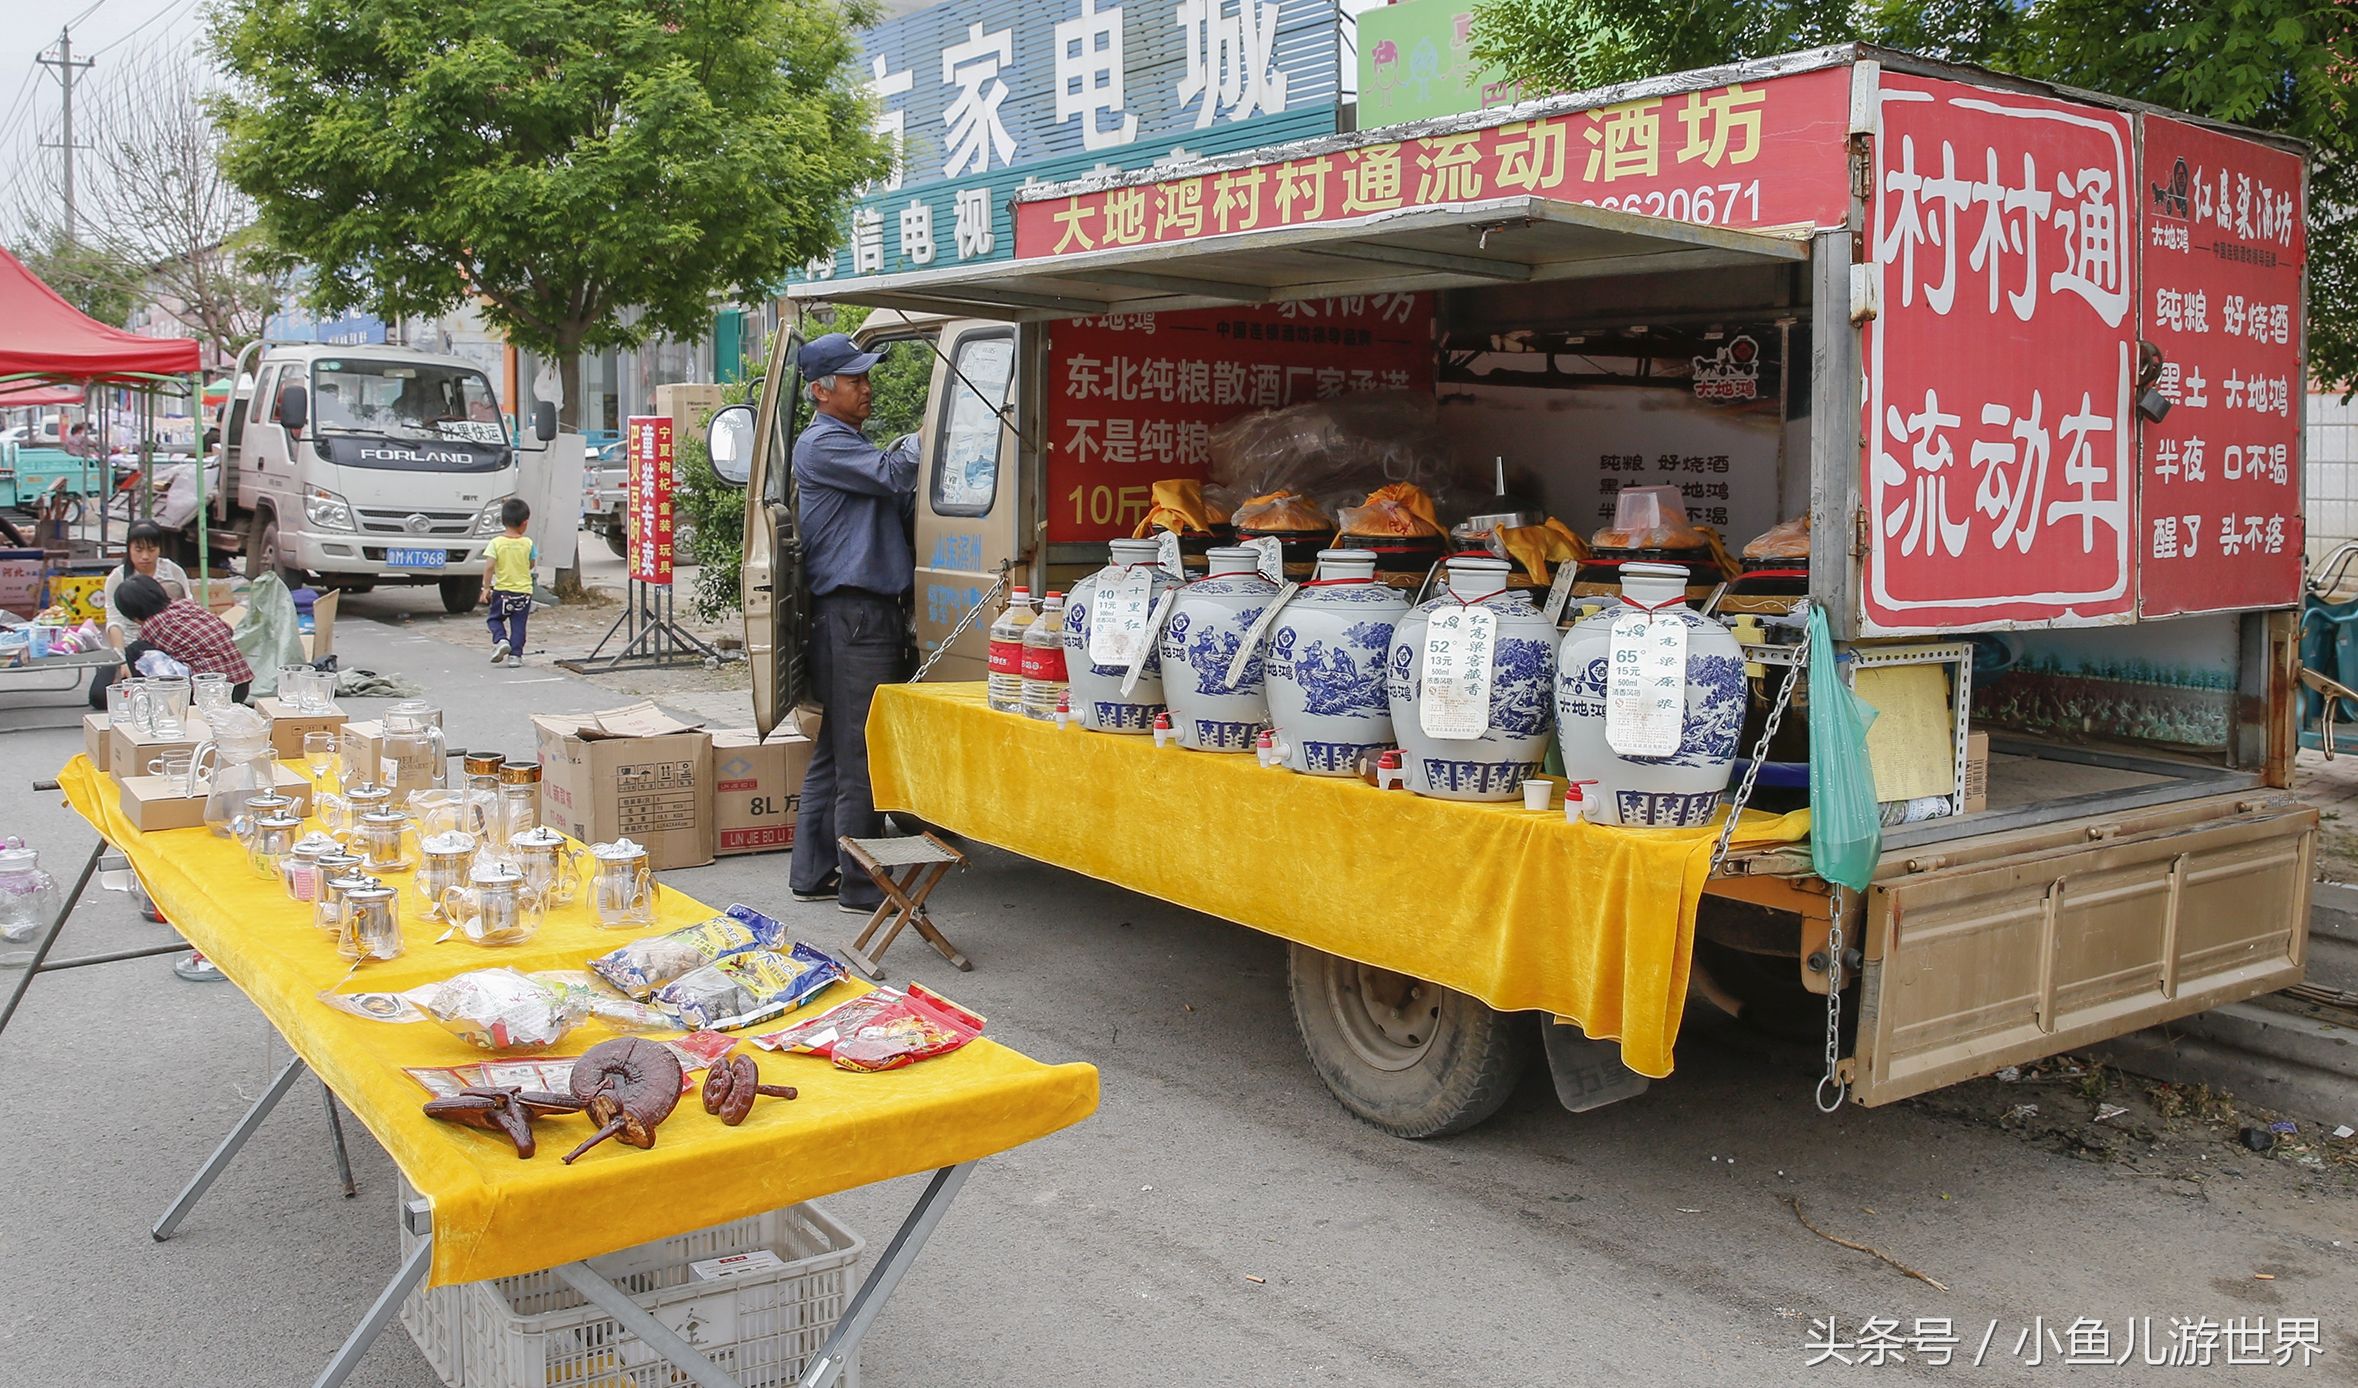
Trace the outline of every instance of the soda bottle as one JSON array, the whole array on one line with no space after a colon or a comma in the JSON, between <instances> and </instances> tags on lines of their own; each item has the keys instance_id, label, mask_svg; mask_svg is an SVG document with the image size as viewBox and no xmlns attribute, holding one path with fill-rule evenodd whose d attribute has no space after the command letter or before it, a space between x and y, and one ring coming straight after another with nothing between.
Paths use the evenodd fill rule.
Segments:
<instances>
[{"instance_id":1,"label":"soda bottle","mask_svg":"<svg viewBox=\"0 0 2358 1388\"><path fill-rule=\"evenodd\" d=\"M1064 594L1051 590L1038 617L1025 632L1022 639L1022 710L1027 716L1044 721L1051 721L1068 688L1063 639Z\"/></svg>"},{"instance_id":2,"label":"soda bottle","mask_svg":"<svg viewBox=\"0 0 2358 1388\"><path fill-rule=\"evenodd\" d=\"M1023 713L1022 663L1024 634L1036 619L1027 586L1018 585L1013 588L1006 605L988 632L988 671L985 699L992 710Z\"/></svg>"}]
</instances>

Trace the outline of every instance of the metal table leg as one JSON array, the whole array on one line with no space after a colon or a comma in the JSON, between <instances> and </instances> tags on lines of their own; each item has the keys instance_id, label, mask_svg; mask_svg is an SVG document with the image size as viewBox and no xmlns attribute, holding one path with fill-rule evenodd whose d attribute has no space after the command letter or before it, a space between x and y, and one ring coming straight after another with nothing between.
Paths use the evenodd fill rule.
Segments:
<instances>
[{"instance_id":1,"label":"metal table leg","mask_svg":"<svg viewBox=\"0 0 2358 1388\"><path fill-rule=\"evenodd\" d=\"M948 1206L979 1163L971 1161L939 1169L875 1265L851 1299L832 1334L806 1366L795 1388L832 1388L869 1327L940 1222Z\"/></svg>"},{"instance_id":2,"label":"metal table leg","mask_svg":"<svg viewBox=\"0 0 2358 1388\"><path fill-rule=\"evenodd\" d=\"M739 1381L711 1362L704 1354L640 1306L585 1262L572 1262L553 1269L554 1273L611 1316L625 1329L686 1374L701 1388L740 1388Z\"/></svg>"},{"instance_id":3,"label":"metal table leg","mask_svg":"<svg viewBox=\"0 0 2358 1388\"><path fill-rule=\"evenodd\" d=\"M4 1008L0 1006L0 1033L4 1031L35 975L43 971L50 952L68 919L96 872L101 858L107 846L102 837L93 848L73 886L60 908L28 966L16 980Z\"/></svg>"},{"instance_id":4,"label":"metal table leg","mask_svg":"<svg viewBox=\"0 0 2358 1388\"><path fill-rule=\"evenodd\" d=\"M430 1265L433 1242L429 1235L418 1243L316 1380L315 1388L336 1388L347 1380L367 1351L395 1317L402 1302L425 1278Z\"/></svg>"},{"instance_id":5,"label":"metal table leg","mask_svg":"<svg viewBox=\"0 0 2358 1388\"><path fill-rule=\"evenodd\" d=\"M299 1055L290 1058L263 1094L240 1120L186 1186L151 1231L152 1237L159 1242L169 1239L190 1210L214 1182L284 1095L305 1067Z\"/></svg>"},{"instance_id":6,"label":"metal table leg","mask_svg":"<svg viewBox=\"0 0 2358 1388\"><path fill-rule=\"evenodd\" d=\"M321 1086L331 1133L338 1174L344 1199L356 1198L357 1189L339 1111L333 1091L322 1081Z\"/></svg>"}]
</instances>

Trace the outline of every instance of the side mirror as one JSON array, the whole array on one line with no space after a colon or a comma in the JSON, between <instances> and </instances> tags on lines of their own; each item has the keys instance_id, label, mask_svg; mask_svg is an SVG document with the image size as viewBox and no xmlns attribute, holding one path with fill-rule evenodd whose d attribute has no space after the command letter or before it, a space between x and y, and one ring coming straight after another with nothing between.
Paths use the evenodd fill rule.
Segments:
<instances>
[{"instance_id":1,"label":"side mirror","mask_svg":"<svg viewBox=\"0 0 2358 1388\"><path fill-rule=\"evenodd\" d=\"M292 434L299 435L308 423L308 397L306 387L300 384L289 384L281 390L279 398L279 415L281 424Z\"/></svg>"},{"instance_id":2,"label":"side mirror","mask_svg":"<svg viewBox=\"0 0 2358 1388\"><path fill-rule=\"evenodd\" d=\"M750 405L730 405L716 413L709 422L707 432L708 453L715 473L723 480L735 486L744 486L749 482L756 429L755 415Z\"/></svg>"},{"instance_id":3,"label":"side mirror","mask_svg":"<svg viewBox=\"0 0 2358 1388\"><path fill-rule=\"evenodd\" d=\"M536 401L533 413L533 428L536 439L544 444L552 440L558 433L557 411L554 403L549 401Z\"/></svg>"}]
</instances>

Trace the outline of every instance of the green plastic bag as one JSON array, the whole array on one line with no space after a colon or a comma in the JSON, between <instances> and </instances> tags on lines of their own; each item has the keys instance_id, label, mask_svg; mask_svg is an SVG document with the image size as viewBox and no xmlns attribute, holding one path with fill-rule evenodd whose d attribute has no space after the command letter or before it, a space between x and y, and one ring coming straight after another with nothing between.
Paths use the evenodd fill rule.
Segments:
<instances>
[{"instance_id":1,"label":"green plastic bag","mask_svg":"<svg viewBox=\"0 0 2358 1388\"><path fill-rule=\"evenodd\" d=\"M1881 823L1865 736L1874 714L1843 681L1823 611L1813 607L1808 616L1809 667L1808 671L1811 852L1814 871L1823 880L1861 891L1873 876L1880 852Z\"/></svg>"}]
</instances>

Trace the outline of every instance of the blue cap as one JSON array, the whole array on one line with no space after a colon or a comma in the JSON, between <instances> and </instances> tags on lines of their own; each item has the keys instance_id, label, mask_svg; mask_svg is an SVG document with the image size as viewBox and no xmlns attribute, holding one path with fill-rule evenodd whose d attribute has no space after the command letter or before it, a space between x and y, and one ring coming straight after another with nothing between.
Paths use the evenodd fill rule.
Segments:
<instances>
[{"instance_id":1,"label":"blue cap","mask_svg":"<svg viewBox=\"0 0 2358 1388\"><path fill-rule=\"evenodd\" d=\"M800 349L797 360L805 381L842 374L863 375L870 371L883 356L883 352L863 353L846 333L830 333L810 341Z\"/></svg>"}]
</instances>

